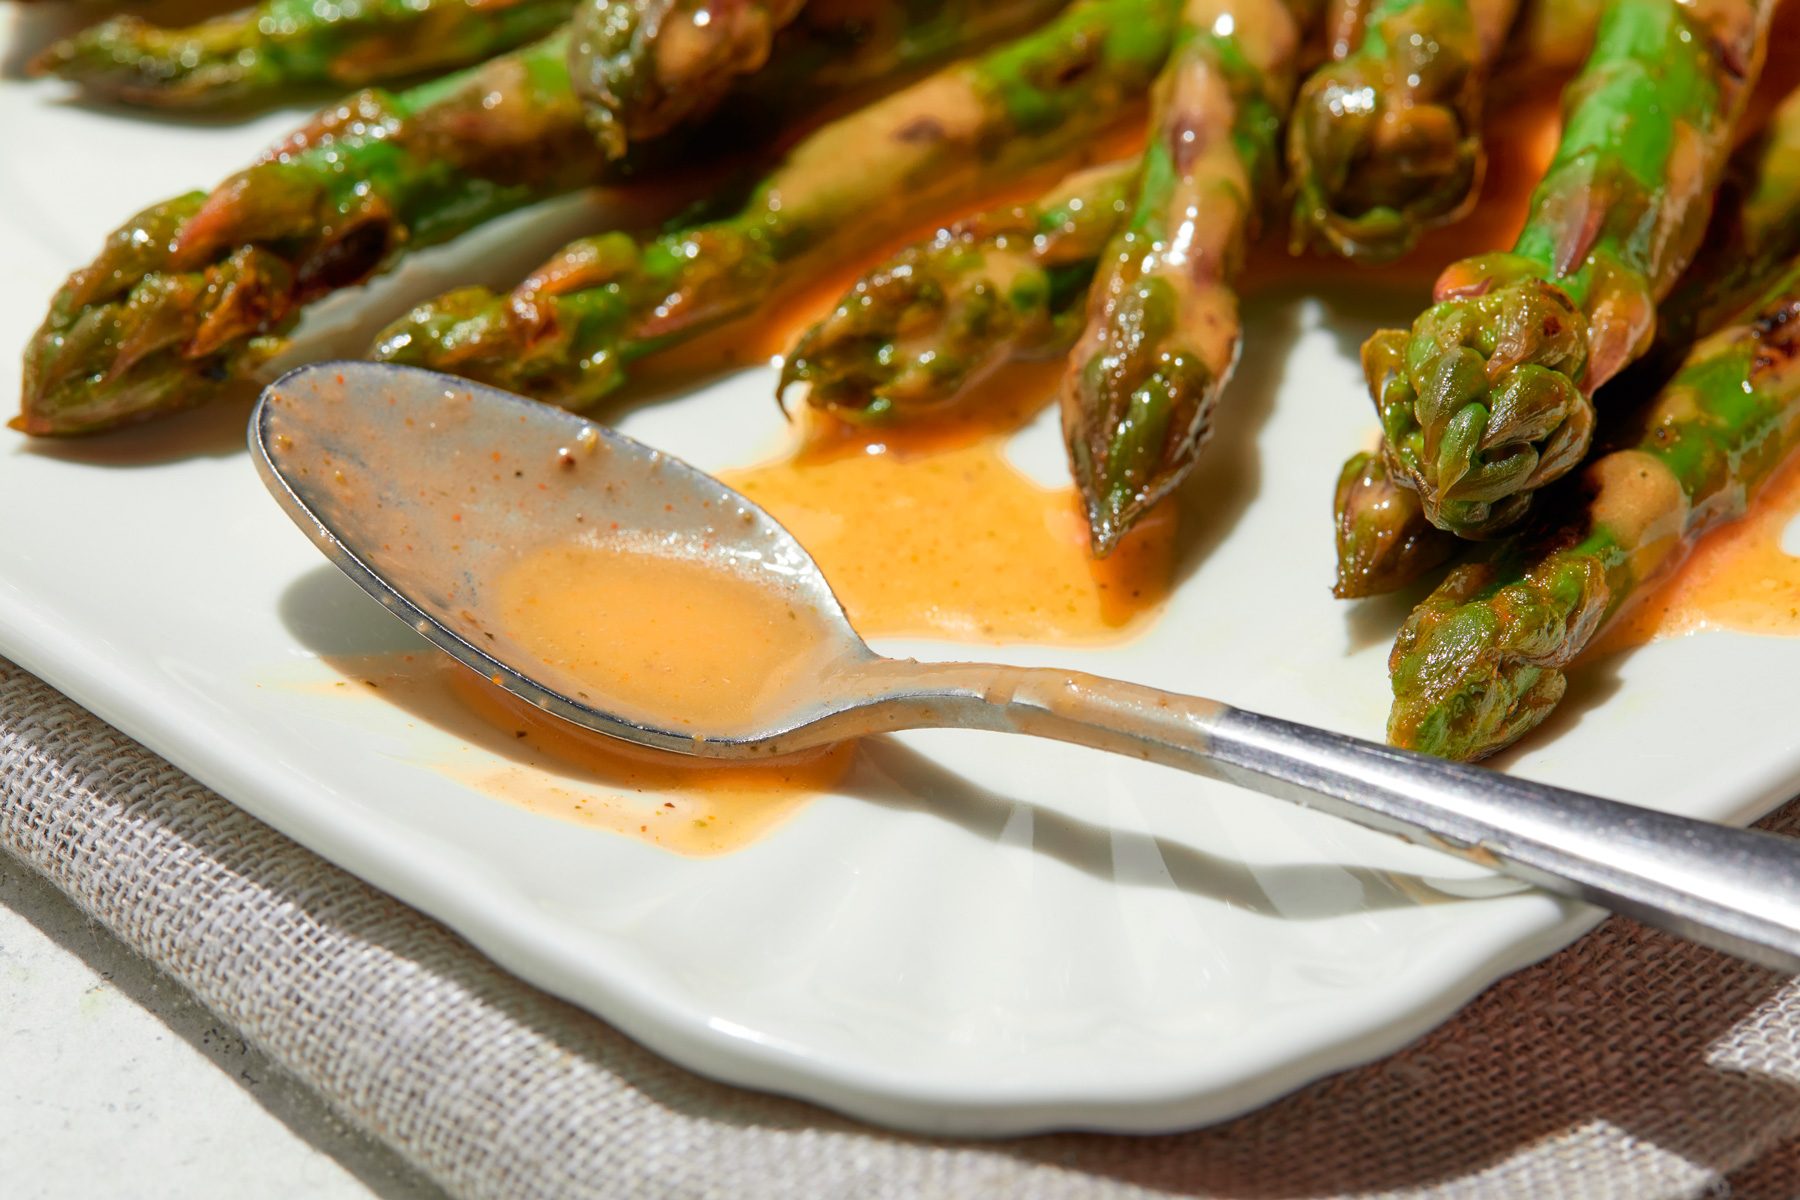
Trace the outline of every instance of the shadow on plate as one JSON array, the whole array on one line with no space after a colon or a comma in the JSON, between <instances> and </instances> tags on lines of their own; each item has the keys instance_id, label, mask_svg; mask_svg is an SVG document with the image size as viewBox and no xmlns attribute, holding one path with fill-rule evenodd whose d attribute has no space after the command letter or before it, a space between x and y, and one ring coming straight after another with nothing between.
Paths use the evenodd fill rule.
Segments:
<instances>
[{"instance_id":1,"label":"shadow on plate","mask_svg":"<svg viewBox=\"0 0 1800 1200\"><path fill-rule=\"evenodd\" d=\"M1268 916L1296 920L1326 919L1373 910L1477 898L1520 890L1523 885L1436 881L1419 875L1328 864L1285 864L1254 866L1174 841L1115 830L979 786L891 737L874 737L861 744L858 759L840 792L865 802L899 811L931 813L982 841L994 842L1020 811L1030 812L1034 850L1102 880L1117 880L1120 839L1148 840L1164 871L1128 881L1132 886L1168 887ZM340 661L375 655L437 656L438 651L334 568L323 564L295 579L281 595L278 615L297 642L323 659ZM515 731L492 723L460 703L418 703L384 691L383 698L406 708L410 715L499 758L543 769L542 757L517 741ZM575 767L558 766L550 771L576 782L594 782ZM1135 862L1148 856L1141 853L1124 857Z\"/></svg>"}]
</instances>

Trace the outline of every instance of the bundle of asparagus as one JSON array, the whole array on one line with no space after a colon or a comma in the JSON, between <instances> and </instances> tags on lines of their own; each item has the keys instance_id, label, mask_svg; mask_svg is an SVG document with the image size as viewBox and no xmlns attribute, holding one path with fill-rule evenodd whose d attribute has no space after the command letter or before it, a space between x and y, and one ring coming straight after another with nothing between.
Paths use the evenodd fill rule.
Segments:
<instances>
[{"instance_id":1,"label":"bundle of asparagus","mask_svg":"<svg viewBox=\"0 0 1800 1200\"><path fill-rule=\"evenodd\" d=\"M1020 40L946 69L816 132L798 145L733 215L643 240L618 232L572 244L504 298L479 288L454 292L421 307L380 335L376 357L449 371L569 406L586 407L617 388L630 361L760 305L777 287L828 261L825 252L874 243L910 222L908 203L956 204L1017 169L1072 155L1147 88L1170 47L1174 0L1076 0L1064 13Z\"/></svg>"},{"instance_id":2,"label":"bundle of asparagus","mask_svg":"<svg viewBox=\"0 0 1800 1200\"><path fill-rule=\"evenodd\" d=\"M1565 489L1568 508L1530 533L1497 544L1485 560L1458 568L1410 615L1390 660L1395 698L1388 731L1395 744L1458 758L1479 758L1506 746L1543 720L1566 690L1565 669L1659 572L1680 559L1703 533L1736 516L1800 442L1800 372L1794 369L1800 311L1800 92L1787 99L1762 134L1739 151L1704 249L1664 311L1675 338L1718 328L1697 344L1615 450L1591 461L1577 487Z\"/></svg>"},{"instance_id":3,"label":"bundle of asparagus","mask_svg":"<svg viewBox=\"0 0 1800 1200\"><path fill-rule=\"evenodd\" d=\"M1757 0L1691 6L1666 0L1617 0L1604 12L1589 63L1567 93L1562 141L1512 251L1466 259L1445 269L1433 291L1438 302L1406 330L1378 333L1364 348L1365 371L1383 425L1388 473L1415 491L1431 523L1465 537L1492 537L1520 521L1534 491L1571 470L1586 455L1594 428L1593 391L1649 348L1657 304L1686 265L1700 239L1737 116L1762 61L1772 2Z\"/></svg>"},{"instance_id":4,"label":"bundle of asparagus","mask_svg":"<svg viewBox=\"0 0 1800 1200\"><path fill-rule=\"evenodd\" d=\"M168 200L134 216L110 237L101 256L69 279L27 350L20 428L37 435L90 432L202 402L273 357L304 305L386 269L405 251L457 237L487 220L564 191L628 176L634 163L611 164L594 150L567 72L567 35L560 33L471 69L398 94L368 90L325 112L257 163L213 189ZM751 112L776 125L804 117L823 96L893 76L956 51L972 28L986 31L1005 17L1026 22L1045 8L1045 0L1000 0L973 28L962 20L963 0L909 6L906 22L870 27L807 22L790 29L778 64L739 83L732 102L733 130L741 136Z\"/></svg>"},{"instance_id":5,"label":"bundle of asparagus","mask_svg":"<svg viewBox=\"0 0 1800 1200\"><path fill-rule=\"evenodd\" d=\"M1292 189L1292 247L1387 260L1469 209L1483 174L1480 99L1509 55L1549 68L1587 61L1566 95L1562 140L1512 250L1450 264L1413 329L1378 334L1363 351L1384 445L1347 463L1336 490L1340 596L1370 595L1415 581L1476 539L1503 539L1451 575L1408 621L1393 654L1396 743L1474 758L1521 736L1557 702L1568 664L1666 562L1743 504L1800 441L1800 369L1793 368L1800 288L1800 96L1726 164L1726 152L1765 53L1772 0L1449 0L436 0L326 7L262 0L257 7L180 31L117 17L50 49L37 64L99 95L146 106L241 107L303 83L357 84L466 67L400 93L366 90L333 107L219 187L161 202L128 221L59 293L27 353L20 427L32 434L85 433L194 404L263 368L307 304L389 267L401 255L563 190L644 178L707 151L707 122L741 144L754 114L798 132L829 96L864 87L887 95L801 135L758 183L731 187L660 232L611 231L573 243L506 295L462 288L421 306L383 332L373 354L473 376L559 404L588 408L619 388L633 361L734 316L940 210L963 207L1022 170L1063 163L1071 172L1040 195L951 223L867 271L787 357L779 395L804 387L811 406L859 422L929 419L1004 361L1068 354L1059 394L1069 458L1099 556L1192 471L1236 362L1241 334L1235 292L1247 246ZM1596 430L1595 391L1636 363L1609 392L1661 392L1624 439L1578 474ZM1143 151L1094 167L1093 140L1149 100ZM971 56L918 80L912 73L960 52Z\"/></svg>"}]
</instances>

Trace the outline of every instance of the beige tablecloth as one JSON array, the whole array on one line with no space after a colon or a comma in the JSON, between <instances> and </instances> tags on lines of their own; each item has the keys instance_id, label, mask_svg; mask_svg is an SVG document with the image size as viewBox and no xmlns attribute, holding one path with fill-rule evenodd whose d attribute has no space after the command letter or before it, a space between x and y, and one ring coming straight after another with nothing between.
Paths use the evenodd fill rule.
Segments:
<instances>
[{"instance_id":1,"label":"beige tablecloth","mask_svg":"<svg viewBox=\"0 0 1800 1200\"><path fill-rule=\"evenodd\" d=\"M507 976L446 928L349 876L240 811L10 663L0 663L0 847L21 858L355 1122L456 1194L484 1197L1185 1197L1372 1197L1800 1197L1800 985L1616 918L1566 951L1493 987L1453 1021L1397 1056L1320 1082L1236 1123L1191 1134L1142 1138L1072 1134L983 1143L924 1140L882 1132L805 1105L715 1085L651 1056L600 1021ZM1800 802L1769 823L1800 834Z\"/></svg>"}]
</instances>

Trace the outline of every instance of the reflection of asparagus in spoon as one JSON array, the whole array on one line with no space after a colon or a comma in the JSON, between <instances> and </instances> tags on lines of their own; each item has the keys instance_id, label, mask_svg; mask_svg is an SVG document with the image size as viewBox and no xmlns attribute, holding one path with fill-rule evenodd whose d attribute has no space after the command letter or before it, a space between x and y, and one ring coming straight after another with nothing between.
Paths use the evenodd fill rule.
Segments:
<instances>
[{"instance_id":1,"label":"reflection of asparagus in spoon","mask_svg":"<svg viewBox=\"0 0 1800 1200\"><path fill-rule=\"evenodd\" d=\"M1379 332L1364 348L1365 367L1382 421L1390 473L1417 492L1431 522L1467 538L1494 536L1523 516L1533 491L1568 472L1586 453L1594 427L1593 391L1650 347L1656 308L1700 240L1734 123L1761 65L1770 0L1735 0L1694 8L1672 0L1618 0L1605 11L1587 67L1569 90L1561 144L1512 251L1453 263L1437 280L1437 302L1406 331Z\"/></svg>"},{"instance_id":2,"label":"reflection of asparagus in spoon","mask_svg":"<svg viewBox=\"0 0 1800 1200\"><path fill-rule=\"evenodd\" d=\"M1773 277L1800 248L1800 95L1798 91L1779 107L1763 130L1732 155L1719 190L1717 204L1700 252L1658 314L1658 350L1649 357L1657 361L1677 359L1695 337L1718 327ZM1393 591L1419 578L1454 553L1458 539L1428 522L1416 492L1391 480L1381 457L1360 453L1347 463L1336 494L1338 567L1337 596L1351 598ZM1636 382L1635 375L1617 385L1625 388ZM1652 375L1665 373L1649 362Z\"/></svg>"},{"instance_id":3,"label":"reflection of asparagus in spoon","mask_svg":"<svg viewBox=\"0 0 1800 1200\"><path fill-rule=\"evenodd\" d=\"M1187 0L1176 48L1158 82L1136 204L1127 223L1108 247L1089 297L1088 326L1073 350L1060 392L1064 432L1076 481L1083 496L1094 553L1105 556L1141 516L1185 478L1210 430L1211 413L1237 361L1241 329L1233 285L1263 212L1280 194L1280 131L1292 98L1303 29L1317 15L1318 5L1270 0Z\"/></svg>"},{"instance_id":4,"label":"reflection of asparagus in spoon","mask_svg":"<svg viewBox=\"0 0 1800 1200\"><path fill-rule=\"evenodd\" d=\"M32 63L33 72L54 74L78 83L87 92L136 104L160 107L238 106L271 98L285 88L304 85L355 87L469 65L552 33L569 16L574 0L371 0L343 5L306 0L264 0L255 6L184 28L161 28L129 13L112 17L50 46Z\"/></svg>"},{"instance_id":5,"label":"reflection of asparagus in spoon","mask_svg":"<svg viewBox=\"0 0 1800 1200\"><path fill-rule=\"evenodd\" d=\"M751 311L781 283L793 281L832 253L870 245L914 220L921 205L960 202L1013 170L1077 154L1089 137L1119 117L1148 86L1169 49L1174 0L1080 0L1059 17L1009 44L947 69L811 134L757 187L737 214L644 241L619 232L574 243L507 297L467 288L422 306L380 336L378 357L451 371L569 406L588 406L619 386L631 361L721 320Z\"/></svg>"},{"instance_id":6,"label":"reflection of asparagus in spoon","mask_svg":"<svg viewBox=\"0 0 1800 1200\"><path fill-rule=\"evenodd\" d=\"M812 404L855 419L901 419L951 403L991 369L1007 361L1065 352L1079 330L1086 292L1103 249L1125 217L1136 164L1114 164L1077 172L1034 202L992 210L953 225L889 258L858 280L831 313L805 333L785 362L780 390L804 383Z\"/></svg>"}]
</instances>

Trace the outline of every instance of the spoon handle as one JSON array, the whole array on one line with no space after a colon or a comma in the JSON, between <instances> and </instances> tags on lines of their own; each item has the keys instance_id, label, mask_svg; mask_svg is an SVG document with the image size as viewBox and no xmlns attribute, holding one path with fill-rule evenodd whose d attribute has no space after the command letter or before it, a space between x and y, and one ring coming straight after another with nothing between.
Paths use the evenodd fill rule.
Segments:
<instances>
[{"instance_id":1,"label":"spoon handle","mask_svg":"<svg viewBox=\"0 0 1800 1200\"><path fill-rule=\"evenodd\" d=\"M1397 749L1195 698L1073 672L955 664L896 664L911 678L898 697L921 723L1016 731L1126 754L1214 777L1469 859L1562 895L1594 903L1697 942L1790 974L1800 974L1800 845L1788 838L1691 819Z\"/></svg>"}]
</instances>

